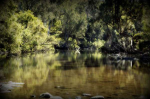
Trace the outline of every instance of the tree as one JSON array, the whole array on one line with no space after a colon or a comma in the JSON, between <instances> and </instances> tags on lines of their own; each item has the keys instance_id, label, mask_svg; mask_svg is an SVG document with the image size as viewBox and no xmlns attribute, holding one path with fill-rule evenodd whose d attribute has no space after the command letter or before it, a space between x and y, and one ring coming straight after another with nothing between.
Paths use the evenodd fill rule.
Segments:
<instances>
[{"instance_id":1,"label":"tree","mask_svg":"<svg viewBox=\"0 0 150 99\"><path fill-rule=\"evenodd\" d=\"M80 2L78 1L74 1L74 3L72 3L72 2L68 0L69 1L67 1L61 5L63 6L62 10L63 8L62 23L62 30L63 28L62 32L63 31L61 35L60 36L63 40L63 44L60 44L64 47L67 48L76 49L74 48L79 47L80 41L78 41L84 37L84 35L86 28L86 22L87 24L85 17L86 17L86 13L82 11L85 9L83 8L78 8L78 3L80 6ZM79 12L80 11L82 12Z\"/></svg>"}]
</instances>

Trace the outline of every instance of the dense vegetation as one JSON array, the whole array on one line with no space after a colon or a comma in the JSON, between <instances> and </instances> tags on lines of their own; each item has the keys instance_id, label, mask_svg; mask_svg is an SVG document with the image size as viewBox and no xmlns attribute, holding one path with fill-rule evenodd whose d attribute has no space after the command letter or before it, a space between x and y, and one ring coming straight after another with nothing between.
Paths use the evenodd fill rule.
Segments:
<instances>
[{"instance_id":1,"label":"dense vegetation","mask_svg":"<svg viewBox=\"0 0 150 99\"><path fill-rule=\"evenodd\" d=\"M78 48L86 50L97 50L102 49L106 51L112 51L135 52L135 50L145 52L150 51L150 11L149 0L38 0L40 1L34 0L2 0L0 7L1 7L0 14L0 52L18 53L25 52L50 49L50 50L57 49L74 49Z\"/></svg>"}]
</instances>

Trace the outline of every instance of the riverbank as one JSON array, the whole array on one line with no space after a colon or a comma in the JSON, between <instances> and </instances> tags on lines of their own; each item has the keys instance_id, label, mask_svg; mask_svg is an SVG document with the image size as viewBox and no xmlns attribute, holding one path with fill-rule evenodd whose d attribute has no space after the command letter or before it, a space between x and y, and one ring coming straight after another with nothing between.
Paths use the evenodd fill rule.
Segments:
<instances>
[{"instance_id":1,"label":"riverbank","mask_svg":"<svg viewBox=\"0 0 150 99\"><path fill-rule=\"evenodd\" d=\"M19 56L24 54L33 53L43 52L52 51L56 51L53 49L46 48L46 49L39 50L29 51L25 51L13 53L7 51L3 52L5 51L0 51L0 55L6 55L8 57L15 56Z\"/></svg>"},{"instance_id":2,"label":"riverbank","mask_svg":"<svg viewBox=\"0 0 150 99\"><path fill-rule=\"evenodd\" d=\"M111 51L105 50L103 49L99 51L95 50L87 49L82 49L79 51L82 55L82 53L91 53L100 52L104 54L110 54L110 58L112 59L116 59L119 60L117 59L126 60L130 60L135 61L133 60L138 59L143 65L144 66L145 62L146 64L149 63L150 57L150 53L148 52L140 52L138 51L133 53L129 52L125 53L127 52L123 52ZM62 51L60 52L64 52L71 51L76 52L76 50L68 50L64 49L66 50L61 49L57 49L53 50L55 49L52 50L47 49L43 50L29 51L28 51L20 53L21 52L17 53L1 52L0 53L1 56L3 56L3 55L7 57L11 57L24 55L30 53L44 53L50 51L52 51L56 53ZM78 53L73 53L76 54ZM130 56L132 57L127 57ZM149 67L148 65L147 67Z\"/></svg>"}]
</instances>

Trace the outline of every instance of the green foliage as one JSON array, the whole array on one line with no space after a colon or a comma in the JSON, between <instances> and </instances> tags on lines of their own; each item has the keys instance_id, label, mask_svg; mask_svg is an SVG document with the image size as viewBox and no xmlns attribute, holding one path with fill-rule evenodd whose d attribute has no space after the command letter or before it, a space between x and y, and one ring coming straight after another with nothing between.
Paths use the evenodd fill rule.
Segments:
<instances>
[{"instance_id":1,"label":"green foliage","mask_svg":"<svg viewBox=\"0 0 150 99\"><path fill-rule=\"evenodd\" d=\"M134 38L134 42L136 43L136 48L144 51L145 49L145 51L148 50L149 50L150 44L149 45L150 39L150 34L148 33L142 33L144 32L135 34L133 38Z\"/></svg>"},{"instance_id":2,"label":"green foliage","mask_svg":"<svg viewBox=\"0 0 150 99\"><path fill-rule=\"evenodd\" d=\"M135 0L131 3L132 0L121 0L123 1L116 0L114 3L114 0L67 0L61 1L41 0L38 2L35 0L10 0L10 3L6 0L3 5L1 5L2 10L0 12L0 50L5 51L14 52L14 53L23 51L32 51L45 49L53 49L53 45L64 48L73 49L80 47L85 48L89 47L93 47L96 49L100 49L103 45L110 46L107 48L111 48L115 44L121 47L126 50L132 48L132 44L131 43L133 38L135 46L136 46L140 49L141 44L149 41L150 37L150 21L149 17L150 15L149 6L143 2ZM136 33L140 31L143 33Z\"/></svg>"},{"instance_id":3,"label":"green foliage","mask_svg":"<svg viewBox=\"0 0 150 99\"><path fill-rule=\"evenodd\" d=\"M28 22L27 27L25 32L27 31L31 31L29 32L28 33L29 37L30 35L29 39L22 39L26 41L25 42L23 45L23 46L30 45L31 45L30 48L30 49L37 50L42 49L40 46L46 41L47 35L47 28L43 25L42 21L37 18L35 18L33 17L34 20ZM26 32L25 34L24 32L25 36L26 36Z\"/></svg>"},{"instance_id":4,"label":"green foliage","mask_svg":"<svg viewBox=\"0 0 150 99\"><path fill-rule=\"evenodd\" d=\"M44 26L42 21L34 16L31 11L28 11L24 12L20 12L18 15L18 20L16 20L24 26L24 29L22 35L23 36L22 43L22 51L28 51L32 50L30 51L41 50L42 48L41 44L42 45L46 40L47 36L47 28Z\"/></svg>"},{"instance_id":5,"label":"green foliage","mask_svg":"<svg viewBox=\"0 0 150 99\"><path fill-rule=\"evenodd\" d=\"M22 25L27 27L28 23L28 22L33 21L37 19L29 9L28 11L22 12L22 11L18 13L17 14L17 19L18 17L17 22L18 22L22 24Z\"/></svg>"},{"instance_id":6,"label":"green foliage","mask_svg":"<svg viewBox=\"0 0 150 99\"><path fill-rule=\"evenodd\" d=\"M12 53L15 53L23 51L30 51L41 50L42 48L42 46L41 45L46 41L47 37L47 29L43 24L41 20L35 17L31 11L24 11L26 12L22 12L16 13L9 18L6 22L6 25L3 27L5 28L1 34L0 44L3 45L6 50Z\"/></svg>"},{"instance_id":7,"label":"green foliage","mask_svg":"<svg viewBox=\"0 0 150 99\"><path fill-rule=\"evenodd\" d=\"M57 20L53 23L55 24L51 27L50 32L50 33L54 35L54 33L57 37L58 36L62 33L62 24L61 20Z\"/></svg>"},{"instance_id":8,"label":"green foliage","mask_svg":"<svg viewBox=\"0 0 150 99\"><path fill-rule=\"evenodd\" d=\"M143 25L142 28L145 32L150 33L150 17L149 19L150 15L150 10L149 12L150 7L149 6L145 6L143 9L143 14L142 21Z\"/></svg>"},{"instance_id":9,"label":"green foliage","mask_svg":"<svg viewBox=\"0 0 150 99\"><path fill-rule=\"evenodd\" d=\"M1 7L0 14L0 51L5 51L3 52L10 50L8 51L12 51L16 50L16 53L19 49L18 44L19 46L20 41L21 40L17 39L16 40L17 34L20 39L20 32L22 28L23 27L19 26L21 25L15 22L14 23L10 21L11 19L12 21L15 20L15 16L12 16L14 17L10 19L10 18L15 11L16 11L17 7L17 5L12 1L14 0L10 0L8 3L8 0L5 1L5 2L2 0L0 4L0 9ZM10 20L8 20L9 18Z\"/></svg>"},{"instance_id":10,"label":"green foliage","mask_svg":"<svg viewBox=\"0 0 150 99\"><path fill-rule=\"evenodd\" d=\"M21 50L20 46L22 42L22 36L21 32L22 34L22 29L23 29L22 25L16 22L16 17L14 14L7 22L7 27L8 25L7 30L6 32L5 30L5 35L4 33L5 38L2 38L5 40L1 42L4 44L4 45L6 49L7 50L8 50L13 53L20 52Z\"/></svg>"},{"instance_id":11,"label":"green foliage","mask_svg":"<svg viewBox=\"0 0 150 99\"><path fill-rule=\"evenodd\" d=\"M63 19L61 19L62 21L62 34L59 36L65 41L63 45L66 47L70 47L68 48L72 49L79 46L80 45L80 41L79 40L84 38L84 37L87 27L86 13L84 12L82 12L81 10L85 10L84 9L80 9L80 10L78 8L78 4L82 3L78 1L67 1L61 5L63 6L62 10L64 13L61 18ZM72 40L73 41L69 41L70 37ZM75 10L76 9L78 10ZM77 11L80 11L80 12Z\"/></svg>"},{"instance_id":12,"label":"green foliage","mask_svg":"<svg viewBox=\"0 0 150 99\"><path fill-rule=\"evenodd\" d=\"M104 46L105 42L104 40L100 40L93 42L93 45L98 49L102 48Z\"/></svg>"},{"instance_id":13,"label":"green foliage","mask_svg":"<svg viewBox=\"0 0 150 99\"><path fill-rule=\"evenodd\" d=\"M69 37L68 44L69 49L72 49L79 48L78 44L77 43L76 39L71 39L73 38Z\"/></svg>"},{"instance_id":14,"label":"green foliage","mask_svg":"<svg viewBox=\"0 0 150 99\"><path fill-rule=\"evenodd\" d=\"M12 15L10 18L5 21L5 24L2 24L2 28L0 36L1 36L0 40L0 44L4 47L1 48L4 49L8 51L16 53L16 52L20 52L21 50L20 46L22 42L22 35L21 37L22 30L23 28L21 24L17 22L17 20L16 15Z\"/></svg>"},{"instance_id":15,"label":"green foliage","mask_svg":"<svg viewBox=\"0 0 150 99\"><path fill-rule=\"evenodd\" d=\"M145 33L141 32L143 33L137 33L134 35L134 39L137 41L146 41L150 40L150 34L149 33Z\"/></svg>"}]
</instances>

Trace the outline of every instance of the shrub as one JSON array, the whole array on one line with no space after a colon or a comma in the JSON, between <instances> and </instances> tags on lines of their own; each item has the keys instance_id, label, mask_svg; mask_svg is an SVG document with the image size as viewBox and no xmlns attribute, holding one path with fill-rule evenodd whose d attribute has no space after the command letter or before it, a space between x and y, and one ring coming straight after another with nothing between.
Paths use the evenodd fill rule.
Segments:
<instances>
[{"instance_id":1,"label":"shrub","mask_svg":"<svg viewBox=\"0 0 150 99\"><path fill-rule=\"evenodd\" d=\"M13 14L10 18L8 18L2 26L3 29L1 34L0 35L1 36L0 41L0 45L4 48L0 48L4 50L5 49L11 53L15 53L23 51L30 51L41 50L42 48L42 44L46 41L47 37L47 31L48 31L47 27L44 26L42 21L36 17L35 17L31 11L24 11L26 12L21 12Z\"/></svg>"}]
</instances>

